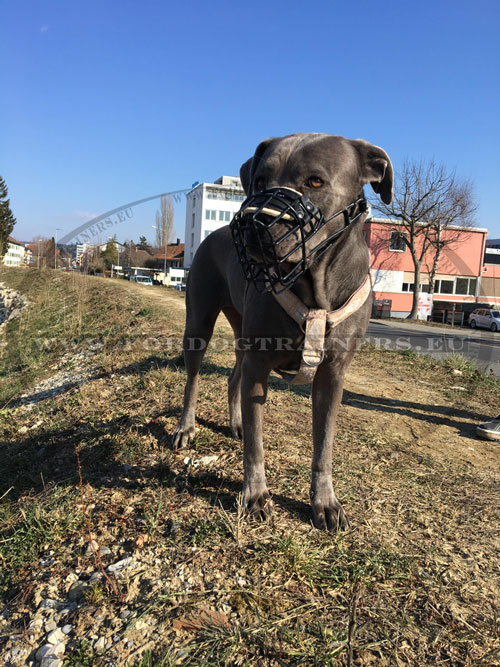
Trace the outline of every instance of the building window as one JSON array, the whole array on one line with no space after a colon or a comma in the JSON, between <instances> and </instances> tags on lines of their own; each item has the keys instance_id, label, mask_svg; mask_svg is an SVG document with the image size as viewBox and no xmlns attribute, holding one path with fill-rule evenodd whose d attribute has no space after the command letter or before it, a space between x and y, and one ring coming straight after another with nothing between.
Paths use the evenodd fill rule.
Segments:
<instances>
[{"instance_id":1,"label":"building window","mask_svg":"<svg viewBox=\"0 0 500 667\"><path fill-rule=\"evenodd\" d=\"M206 230L205 233L204 237L205 239L209 236L211 232L210 230Z\"/></svg>"},{"instance_id":2,"label":"building window","mask_svg":"<svg viewBox=\"0 0 500 667\"><path fill-rule=\"evenodd\" d=\"M216 210L211 210L210 212L211 216L211 220L216 220L216 212L217 214Z\"/></svg>"},{"instance_id":3,"label":"building window","mask_svg":"<svg viewBox=\"0 0 500 667\"><path fill-rule=\"evenodd\" d=\"M391 231L389 246L389 250L399 252L405 252L407 246L406 244L407 234L397 231Z\"/></svg>"},{"instance_id":4,"label":"building window","mask_svg":"<svg viewBox=\"0 0 500 667\"><path fill-rule=\"evenodd\" d=\"M402 291L405 292L414 292L414 283L403 283L402 286ZM420 284L420 292L423 293L428 293L429 291L429 285L427 284Z\"/></svg>"},{"instance_id":5,"label":"building window","mask_svg":"<svg viewBox=\"0 0 500 667\"><path fill-rule=\"evenodd\" d=\"M436 294L454 294L454 280L446 280L436 280L435 283L435 290L434 290Z\"/></svg>"},{"instance_id":6,"label":"building window","mask_svg":"<svg viewBox=\"0 0 500 667\"><path fill-rule=\"evenodd\" d=\"M192 201L192 207L194 208L196 204L196 196L193 196Z\"/></svg>"},{"instance_id":7,"label":"building window","mask_svg":"<svg viewBox=\"0 0 500 667\"><path fill-rule=\"evenodd\" d=\"M224 213L226 212L222 211L219 211L219 221L224 221Z\"/></svg>"},{"instance_id":8,"label":"building window","mask_svg":"<svg viewBox=\"0 0 500 667\"><path fill-rule=\"evenodd\" d=\"M194 245L194 233L192 233L191 236L191 247L195 246Z\"/></svg>"},{"instance_id":9,"label":"building window","mask_svg":"<svg viewBox=\"0 0 500 667\"><path fill-rule=\"evenodd\" d=\"M463 278L457 277L455 284L455 294L460 295L466 295L475 296L477 278Z\"/></svg>"},{"instance_id":10,"label":"building window","mask_svg":"<svg viewBox=\"0 0 500 667\"><path fill-rule=\"evenodd\" d=\"M210 211L208 208L205 212L205 219L209 220L210 218Z\"/></svg>"},{"instance_id":11,"label":"building window","mask_svg":"<svg viewBox=\"0 0 500 667\"><path fill-rule=\"evenodd\" d=\"M195 226L195 213L193 213L192 216L192 228L196 227Z\"/></svg>"},{"instance_id":12,"label":"building window","mask_svg":"<svg viewBox=\"0 0 500 667\"><path fill-rule=\"evenodd\" d=\"M225 214L225 220L226 222L230 222L231 218L231 214L230 211L226 211Z\"/></svg>"}]
</instances>

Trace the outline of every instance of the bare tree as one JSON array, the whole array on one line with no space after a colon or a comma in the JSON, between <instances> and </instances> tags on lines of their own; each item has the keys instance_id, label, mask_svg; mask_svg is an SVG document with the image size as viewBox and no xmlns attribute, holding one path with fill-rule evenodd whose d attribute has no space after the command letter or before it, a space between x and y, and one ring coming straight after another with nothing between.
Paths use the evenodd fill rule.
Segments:
<instances>
[{"instance_id":1,"label":"bare tree","mask_svg":"<svg viewBox=\"0 0 500 667\"><path fill-rule=\"evenodd\" d=\"M31 244L36 246L34 256L36 259L36 264L37 268L44 268L48 266L53 266L54 261L55 245L54 238L50 239L39 236L32 240Z\"/></svg>"},{"instance_id":2,"label":"bare tree","mask_svg":"<svg viewBox=\"0 0 500 667\"><path fill-rule=\"evenodd\" d=\"M165 252L168 245L172 240L174 228L174 209L172 199L170 196L163 195L161 198L161 211L156 211L156 246Z\"/></svg>"},{"instance_id":3,"label":"bare tree","mask_svg":"<svg viewBox=\"0 0 500 667\"><path fill-rule=\"evenodd\" d=\"M449 190L447 199L434 215L432 244L434 252L431 266L427 265L429 276L429 293L434 295L435 278L443 249L467 239L463 232L463 227L471 227L475 225L475 213L477 209L472 181L457 182L453 173L452 175L452 186Z\"/></svg>"},{"instance_id":4,"label":"bare tree","mask_svg":"<svg viewBox=\"0 0 500 667\"><path fill-rule=\"evenodd\" d=\"M373 202L373 209L386 217L394 220L394 230L400 233L401 238L410 251L414 266L414 287L412 308L409 317L411 319L417 318L422 264L427 268L434 288L434 281L443 247L460 241L461 230L454 227L471 226L474 222L475 205L472 184L468 181L460 181L453 172L449 172L443 164L438 165L433 161L411 161L406 159L396 181L392 203L387 205L377 200Z\"/></svg>"}]
</instances>

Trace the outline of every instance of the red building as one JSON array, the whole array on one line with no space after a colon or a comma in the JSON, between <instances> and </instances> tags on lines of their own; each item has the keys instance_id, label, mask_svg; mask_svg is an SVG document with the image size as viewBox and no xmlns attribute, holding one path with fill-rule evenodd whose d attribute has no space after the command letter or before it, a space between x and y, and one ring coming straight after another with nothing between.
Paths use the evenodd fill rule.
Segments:
<instances>
[{"instance_id":1,"label":"red building","mask_svg":"<svg viewBox=\"0 0 500 667\"><path fill-rule=\"evenodd\" d=\"M436 273L433 306L433 314L449 311L461 311L470 312L478 301L482 304L500 305L500 248L495 255L498 259L498 264L489 264L490 258L489 248L486 248L487 230L482 228L464 228L453 227L443 231L443 239L457 239L443 248ZM371 272L373 284L374 299L379 300L386 299L391 301L391 315L397 317L405 317L410 313L413 299L414 283L414 267L411 253L401 236L404 231L403 227L398 228L394 220L372 218L365 225L365 238L371 253ZM429 249L421 267L421 293L426 294L429 290L429 275L434 257L433 250ZM417 245L417 252L422 248L420 240Z\"/></svg>"}]
</instances>

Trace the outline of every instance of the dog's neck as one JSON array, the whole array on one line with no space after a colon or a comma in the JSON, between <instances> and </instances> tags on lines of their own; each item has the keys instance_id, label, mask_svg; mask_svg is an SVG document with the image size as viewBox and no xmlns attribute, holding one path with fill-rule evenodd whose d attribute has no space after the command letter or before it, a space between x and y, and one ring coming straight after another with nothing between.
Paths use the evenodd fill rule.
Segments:
<instances>
[{"instance_id":1,"label":"dog's neck","mask_svg":"<svg viewBox=\"0 0 500 667\"><path fill-rule=\"evenodd\" d=\"M317 307L330 311L340 307L363 282L369 270L369 251L363 237L363 221L361 221L345 232L339 239L317 262L313 263L303 278L299 280L293 291L310 307Z\"/></svg>"}]
</instances>

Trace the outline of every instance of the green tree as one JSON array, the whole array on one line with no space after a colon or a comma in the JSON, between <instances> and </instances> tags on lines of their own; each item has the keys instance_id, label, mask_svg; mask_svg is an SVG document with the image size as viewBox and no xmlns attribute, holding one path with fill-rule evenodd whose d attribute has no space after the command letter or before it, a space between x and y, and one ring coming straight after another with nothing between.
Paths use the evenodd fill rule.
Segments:
<instances>
[{"instance_id":1,"label":"green tree","mask_svg":"<svg viewBox=\"0 0 500 667\"><path fill-rule=\"evenodd\" d=\"M148 251L149 252L151 251L151 247L147 240L146 236L141 236L139 237L139 241L137 244L137 248Z\"/></svg>"},{"instance_id":2,"label":"green tree","mask_svg":"<svg viewBox=\"0 0 500 667\"><path fill-rule=\"evenodd\" d=\"M10 208L10 201L7 197L8 191L4 179L0 176L0 257L4 256L7 250L8 242L8 236L12 233L16 220L14 217Z\"/></svg>"},{"instance_id":3,"label":"green tree","mask_svg":"<svg viewBox=\"0 0 500 667\"><path fill-rule=\"evenodd\" d=\"M105 250L101 252L101 257L104 261L105 267L107 270L111 269L111 264L118 265L118 253L116 245L115 240L111 239L107 242Z\"/></svg>"}]
</instances>

